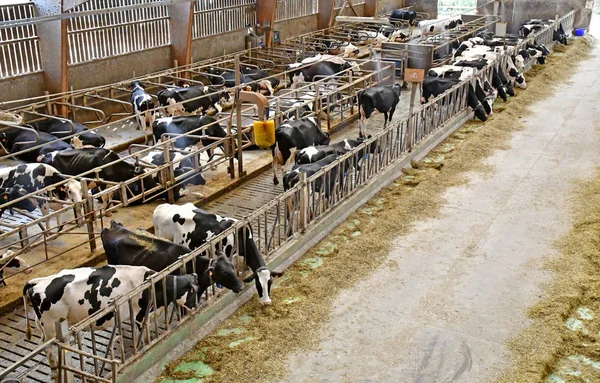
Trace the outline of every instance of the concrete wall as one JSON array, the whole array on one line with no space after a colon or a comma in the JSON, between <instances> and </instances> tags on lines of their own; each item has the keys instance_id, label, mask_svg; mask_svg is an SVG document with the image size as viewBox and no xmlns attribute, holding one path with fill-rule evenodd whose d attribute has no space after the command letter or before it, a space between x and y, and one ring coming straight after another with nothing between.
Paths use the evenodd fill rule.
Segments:
<instances>
[{"instance_id":1,"label":"concrete wall","mask_svg":"<svg viewBox=\"0 0 600 383\"><path fill-rule=\"evenodd\" d=\"M81 89L121 81L133 77L133 74L140 75L146 74L162 70L171 67L170 48L167 46L129 54L72 66L69 67L69 85L76 89Z\"/></svg>"},{"instance_id":2,"label":"concrete wall","mask_svg":"<svg viewBox=\"0 0 600 383\"><path fill-rule=\"evenodd\" d=\"M508 22L508 33L517 33L523 21L531 18L554 19L556 15L562 16L573 9L576 9L575 28L588 28L591 20L592 13L591 9L585 9L587 0L501 0L500 9L500 13L504 21ZM478 4L483 4L490 0L478 0Z\"/></svg>"},{"instance_id":3,"label":"concrete wall","mask_svg":"<svg viewBox=\"0 0 600 383\"><path fill-rule=\"evenodd\" d=\"M417 12L424 12L429 14L430 18L437 18L438 6L438 0L405 0L403 5L407 7L412 5Z\"/></svg>"},{"instance_id":4,"label":"concrete wall","mask_svg":"<svg viewBox=\"0 0 600 383\"><path fill-rule=\"evenodd\" d=\"M172 60L169 46L77 65L69 67L69 85L76 89L81 89L125 80L132 77L134 73L140 75L151 73L172 67ZM192 44L192 60L196 62L206 59L216 57L245 49L244 42L245 30L241 30L210 37L194 40ZM0 94L0 102L43 95L44 89L42 74L38 73L0 81L0 88L9 90ZM317 29L317 14L300 18L277 22L274 28L281 31L282 40L313 31ZM403 6L403 0L378 0L378 13L386 12ZM360 16L363 15L364 5L355 6ZM347 16L351 11L345 11Z\"/></svg>"},{"instance_id":5,"label":"concrete wall","mask_svg":"<svg viewBox=\"0 0 600 383\"><path fill-rule=\"evenodd\" d=\"M39 96L44 94L44 85L42 72L1 80L0 81L0 89L3 89L0 93L0 102L15 100ZM7 107L13 107L11 105Z\"/></svg>"}]
</instances>

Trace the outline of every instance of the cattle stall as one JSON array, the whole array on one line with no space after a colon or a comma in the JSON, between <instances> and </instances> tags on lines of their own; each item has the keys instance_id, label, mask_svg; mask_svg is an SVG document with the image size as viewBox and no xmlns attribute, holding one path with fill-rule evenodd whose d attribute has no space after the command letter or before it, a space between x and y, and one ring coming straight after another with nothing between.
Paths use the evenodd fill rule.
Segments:
<instances>
[{"instance_id":1,"label":"cattle stall","mask_svg":"<svg viewBox=\"0 0 600 383\"><path fill-rule=\"evenodd\" d=\"M12 333L5 340L0 379L17 377L35 381L47 382L50 373L43 350L52 346L59 348L59 373L66 377L71 374L79 381L98 381L115 382L118 374L124 371L138 360L142 354L160 342L169 338L177 329L193 319L190 312L183 312L172 305L156 315L147 315L138 329L131 319L117 317L117 324L107 331L95 331L92 325L94 320L111 313L120 313L119 308L129 306L137 293L145 290L155 297L158 284L165 285L166 275L185 266L199 255L214 256L221 245L221 238L232 234L236 242L240 240L238 232L251 228L258 239L257 246L270 259L277 256L277 252L284 246L294 241L304 229L313 226L355 192L377 177L382 170L403 158L409 151L446 125L466 113L466 95L469 81L464 81L416 110L407 117L374 134L369 140L310 177L304 178L296 185L245 217L228 230L213 238L207 244L184 257L177 263L162 271L134 291L110 303L108 307L49 341L39 346L24 340L22 335L24 318L22 313L15 312L0 319ZM220 291L213 286L207 294L209 303L217 300ZM198 311L206 313L212 305L206 305L192 313L198 318ZM391 68L384 66L384 78L391 79ZM353 166L362 159L363 163L359 170ZM491 68L486 68L478 75L482 75ZM61 327L66 330L67 324L62 322ZM243 264L238 266L238 271L243 269ZM155 298L150 311L154 310ZM375 77L374 71L368 74Z\"/></svg>"},{"instance_id":2,"label":"cattle stall","mask_svg":"<svg viewBox=\"0 0 600 383\"><path fill-rule=\"evenodd\" d=\"M67 206L55 210L49 209L34 214L19 210L13 215L5 214L0 224L4 230L0 235L1 252L8 248L19 249L18 253L26 252L41 245L45 254L43 261L58 257L79 247L89 245L94 251L99 231L105 226L104 217L124 207L138 203L145 203L155 200L160 193L168 192L167 199L173 202L173 190L190 178L206 169L223 164L230 164L237 158L236 148L240 137L230 129L238 130L242 136L241 145L242 150L252 144L251 126L258 118L257 106L244 104L241 109L243 124L239 130L235 123L235 111L216 114L216 124L232 124L226 137L210 137L203 133L212 123L182 135L166 135L155 145L136 145L127 152L122 153L119 160L74 177L86 191L91 183L103 183L106 189L90 195L83 201L75 203L56 199L53 195L45 196L50 186L15 201L11 204L2 204L0 208L7 208L25 198L60 203ZM291 114L300 117L298 110L310 104L311 112L305 116L324 116L323 124L330 133L340 126L346 125L356 117L357 110L353 101L358 91L373 84L388 82L392 80L378 64L367 60L357 61L361 75L355 75L349 69L329 78L325 78L313 83L307 83L294 91L267 97L272 118L279 123ZM202 137L212 139L212 143L193 152L179 151L185 159L191 159L196 165L193 170L178 176L174 175L171 160L160 166L145 163L139 160L155 150L166 154L177 150L173 143L181 137ZM122 162L134 164L145 172L125 182L100 181L99 174L105 167L118 166ZM64 244L55 246L51 241L63 235L77 236L81 238L75 247L59 250ZM74 104L58 102L33 106L19 111L25 115L47 115L33 111L41 108L65 106ZM98 90L71 97L71 102L81 102L85 104L90 96L94 98L99 96ZM221 146L224 153L215 155L211 161L200 163L200 158ZM283 110L281 104L289 100L302 100L294 108ZM110 206L94 207L94 198L101 201L102 197L113 202ZM160 180L153 188L145 189L144 179L155 178ZM136 195L131 189L140 182L143 190ZM70 181L66 180L51 188L61 188ZM122 88L114 86L113 91L124 92ZM131 116L119 121L133 122ZM120 198L115 200L112 196L120 191ZM279 75L285 77L288 73L284 71ZM15 156L10 154L5 157Z\"/></svg>"}]
</instances>

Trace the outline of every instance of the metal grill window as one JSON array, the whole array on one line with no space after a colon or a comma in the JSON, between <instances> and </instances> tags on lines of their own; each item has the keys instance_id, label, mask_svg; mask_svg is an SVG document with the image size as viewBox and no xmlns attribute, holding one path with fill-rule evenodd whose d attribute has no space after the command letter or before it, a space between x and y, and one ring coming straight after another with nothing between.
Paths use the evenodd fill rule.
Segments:
<instances>
[{"instance_id":1,"label":"metal grill window","mask_svg":"<svg viewBox=\"0 0 600 383\"><path fill-rule=\"evenodd\" d=\"M193 37L195 39L219 34L238 30L256 24L256 0L197 0L194 5L194 14Z\"/></svg>"},{"instance_id":2,"label":"metal grill window","mask_svg":"<svg viewBox=\"0 0 600 383\"><path fill-rule=\"evenodd\" d=\"M69 20L68 30L69 48L69 65L76 64L104 58L112 57L168 45L170 44L170 34L168 9L166 5L150 7L142 7L133 9L75 17ZM147 4L159 1L160 0L90 0L74 8L69 12L81 12Z\"/></svg>"},{"instance_id":3,"label":"metal grill window","mask_svg":"<svg viewBox=\"0 0 600 383\"><path fill-rule=\"evenodd\" d=\"M335 0L335 9L339 9L342 8L342 7L346 1L347 0ZM361 5L365 3L365 0L353 0L351 1L352 5Z\"/></svg>"},{"instance_id":4,"label":"metal grill window","mask_svg":"<svg viewBox=\"0 0 600 383\"><path fill-rule=\"evenodd\" d=\"M281 21L310 15L317 13L317 0L280 0L277 2L276 17L276 21Z\"/></svg>"},{"instance_id":5,"label":"metal grill window","mask_svg":"<svg viewBox=\"0 0 600 383\"><path fill-rule=\"evenodd\" d=\"M38 35L37 30L35 25L26 25L0 29L0 78L6 78L41 71L41 64ZM0 21L11 21L35 17L34 5L30 3L12 5L0 6Z\"/></svg>"}]
</instances>

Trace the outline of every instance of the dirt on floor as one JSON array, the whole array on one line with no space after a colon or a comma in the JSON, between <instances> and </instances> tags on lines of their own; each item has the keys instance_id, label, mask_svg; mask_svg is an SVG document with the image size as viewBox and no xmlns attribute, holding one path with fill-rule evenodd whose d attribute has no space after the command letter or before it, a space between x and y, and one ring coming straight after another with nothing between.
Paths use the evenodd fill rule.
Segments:
<instances>
[{"instance_id":1,"label":"dirt on floor","mask_svg":"<svg viewBox=\"0 0 600 383\"><path fill-rule=\"evenodd\" d=\"M413 223L426 218L435 217L444 203L443 195L448 188L465 184L467 171L487 172L493 169L483 161L497 150L506 148L513 133L524 128L518 121L527 115L531 104L550 95L551 90L577 70L577 63L587 58L592 46L581 38L573 42L563 53L550 56L545 66L526 76L529 84L526 90L516 90L517 96L504 103L498 102L494 115L486 122L470 121L440 145L426 158L405 171L405 175L383 190L318 245L307 253L278 280L272 292L273 306L262 307L256 297L225 322L212 334L200 342L182 358L169 364L158 381L168 382L192 378L201 378L206 382L238 382L278 380L286 375L288 355L295 351L316 348L322 336L321 327L329 320L333 299L339 291L349 287L385 263L387 255L394 240L409 231ZM536 346L533 341L546 339L531 337L531 341L515 349L523 355ZM542 363L530 365L531 369L543 369L536 376L542 376L550 369Z\"/></svg>"}]
</instances>

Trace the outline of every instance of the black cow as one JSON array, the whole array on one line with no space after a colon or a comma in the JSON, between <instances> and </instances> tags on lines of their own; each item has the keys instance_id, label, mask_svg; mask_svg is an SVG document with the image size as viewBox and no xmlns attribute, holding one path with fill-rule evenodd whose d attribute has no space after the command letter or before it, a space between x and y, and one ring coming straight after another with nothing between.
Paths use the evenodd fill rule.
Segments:
<instances>
[{"instance_id":1,"label":"black cow","mask_svg":"<svg viewBox=\"0 0 600 383\"><path fill-rule=\"evenodd\" d=\"M401 9L396 9L391 12L389 19L391 25L400 25L403 23L399 20L405 21L409 21L408 22L410 26L415 26L416 24L417 13L413 10Z\"/></svg>"},{"instance_id":2,"label":"black cow","mask_svg":"<svg viewBox=\"0 0 600 383\"><path fill-rule=\"evenodd\" d=\"M159 205L154 212L153 219L156 236L171 240L175 243L187 246L192 249L198 248L236 223L236 219L221 216L196 208L191 202L181 206L168 204ZM270 292L273 277L282 274L269 271L263 258L254 241L251 229L246 230L242 228L238 231L237 254L245 258L247 264L254 274L244 281L248 282L254 279L261 303L267 305L271 303ZM235 235L232 233L222 240L222 247L226 255L231 258L236 244Z\"/></svg>"},{"instance_id":3,"label":"black cow","mask_svg":"<svg viewBox=\"0 0 600 383\"><path fill-rule=\"evenodd\" d=\"M312 117L295 120L290 120L286 121L277 128L275 133L276 143L271 147L273 158L272 168L274 175L273 181L275 185L279 183L276 172L276 165L279 164L282 168L290 157L292 148L299 150L310 146L323 145L328 145L330 140L329 133L322 132L316 120Z\"/></svg>"},{"instance_id":4,"label":"black cow","mask_svg":"<svg viewBox=\"0 0 600 383\"><path fill-rule=\"evenodd\" d=\"M47 133L52 135L67 142L70 142L65 137L75 134L77 134L83 145L90 145L94 147L104 147L106 141L105 138L93 131L91 131L84 125L74 122L72 126L68 120L46 119L41 121L29 124L37 131Z\"/></svg>"},{"instance_id":5,"label":"black cow","mask_svg":"<svg viewBox=\"0 0 600 383\"><path fill-rule=\"evenodd\" d=\"M310 82L317 81L329 76L332 76L344 70L349 69L354 67L353 63L344 61L343 59L333 56L333 61L324 60L315 62L313 65L305 66L309 63L298 63L287 65L289 66L285 69L290 71L289 75L291 83L291 88L294 89L302 82Z\"/></svg>"},{"instance_id":6,"label":"black cow","mask_svg":"<svg viewBox=\"0 0 600 383\"><path fill-rule=\"evenodd\" d=\"M29 163L39 162L40 158L47 153L61 150L72 149L71 145L58 139L58 138L50 134L42 132L38 132L39 140L36 141L36 133L29 130L23 130L16 128L12 128L0 132L0 141L10 153L16 153L24 150L32 149L21 154L17 155L18 158ZM44 145L35 149L32 148L42 145Z\"/></svg>"},{"instance_id":7,"label":"black cow","mask_svg":"<svg viewBox=\"0 0 600 383\"><path fill-rule=\"evenodd\" d=\"M206 114L209 109L214 106L218 113L222 111L221 103L230 100L230 94L226 91L219 91L208 86L200 85L195 86L170 88L162 90L157 93L159 105L165 107L167 115L171 117L187 114L194 114L199 113Z\"/></svg>"},{"instance_id":8,"label":"black cow","mask_svg":"<svg viewBox=\"0 0 600 383\"><path fill-rule=\"evenodd\" d=\"M359 118L359 137L365 137L366 127L366 121L375 110L384 113L384 127L391 121L400 98L401 88L400 84L393 85L379 86L365 89L358 92Z\"/></svg>"},{"instance_id":9,"label":"black cow","mask_svg":"<svg viewBox=\"0 0 600 383\"><path fill-rule=\"evenodd\" d=\"M422 103L428 101L432 96L435 97L443 93L459 83L459 80L448 78L442 78L426 76L422 84ZM478 100L473 87L469 83L469 87L467 97L467 103L474 111L476 117L482 121L486 121L487 119L486 113L484 108Z\"/></svg>"},{"instance_id":10,"label":"black cow","mask_svg":"<svg viewBox=\"0 0 600 383\"><path fill-rule=\"evenodd\" d=\"M155 117L151 110L155 108L155 106L152 97L145 91L145 87L140 81L134 81L129 85L132 90L130 101L133 108L133 112L136 116L138 123L137 129L142 128L143 132L151 128Z\"/></svg>"},{"instance_id":11,"label":"black cow","mask_svg":"<svg viewBox=\"0 0 600 383\"><path fill-rule=\"evenodd\" d=\"M159 142L162 135L166 133L175 134L183 134L190 133L195 136L208 136L203 138L184 136L177 138L174 143L175 148L185 149L190 146L196 145L198 142L202 142L202 145L206 147L220 139L227 137L227 132L223 127L216 123L216 119L210 116L180 116L178 117L169 117L158 119L153 126L153 131L155 142ZM209 161L214 157L214 149L208 149ZM223 145L218 146L223 150ZM211 125L203 129L200 128Z\"/></svg>"},{"instance_id":12,"label":"black cow","mask_svg":"<svg viewBox=\"0 0 600 383\"><path fill-rule=\"evenodd\" d=\"M27 326L26 335L27 339L31 339L31 329L28 312L29 305L34 309L36 326L42 333L42 343L56 336L55 322L61 318L66 318L69 323L77 323L106 308L117 297L130 292L144 283L155 271L143 266L115 266L107 265L98 268L86 267L61 271L54 275L33 279L26 283L23 289L23 299ZM196 294L199 288L197 274L175 276L171 275L165 276L165 283L155 283L155 304L157 309L168 306L171 302L192 309L196 306ZM154 300L150 289L146 289L130 300L130 304L124 303L118 305L120 320L132 320L140 328ZM114 324L115 312L111 312L97 319L94 324L96 329L105 329ZM52 346L46 350L51 368L57 368Z\"/></svg>"},{"instance_id":13,"label":"black cow","mask_svg":"<svg viewBox=\"0 0 600 383\"><path fill-rule=\"evenodd\" d=\"M268 77L268 72L261 70L254 70L247 73L240 73L240 84L245 84L245 90L256 92L260 90L267 90L271 96L274 92L274 88L278 86L281 82L275 77ZM235 87L235 72L231 71L226 71L220 74L223 78L225 87L230 88ZM219 85L223 84L220 78L216 77L211 77L211 81L213 85Z\"/></svg>"},{"instance_id":14,"label":"black cow","mask_svg":"<svg viewBox=\"0 0 600 383\"><path fill-rule=\"evenodd\" d=\"M189 248L153 236L140 230L130 231L121 224L112 220L110 228L101 229L101 237L108 264L113 265L145 266L155 271L161 271L177 261L182 256L190 252ZM195 272L198 276L199 288L198 293L199 297L214 281L238 294L243 288L243 284L237 277L234 266L224 254L214 259L198 256L194 259L195 269L190 261L186 265L186 275ZM180 275L180 269L178 268L172 275Z\"/></svg>"},{"instance_id":15,"label":"black cow","mask_svg":"<svg viewBox=\"0 0 600 383\"><path fill-rule=\"evenodd\" d=\"M11 202L21 197L25 197L28 193L21 185L15 185L15 186L4 188L6 187L0 187L0 205L6 204ZM8 208L11 215L13 215L13 208L23 209L29 212L33 212L37 208L36 204L29 199L24 199L9 206L9 207L0 209L0 217L2 217L4 211Z\"/></svg>"}]
</instances>

